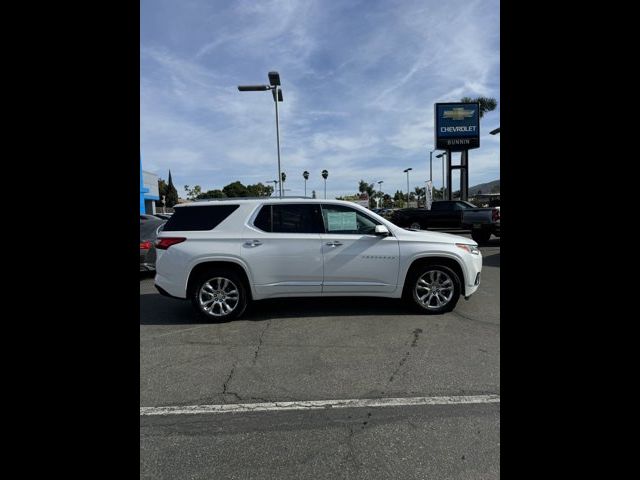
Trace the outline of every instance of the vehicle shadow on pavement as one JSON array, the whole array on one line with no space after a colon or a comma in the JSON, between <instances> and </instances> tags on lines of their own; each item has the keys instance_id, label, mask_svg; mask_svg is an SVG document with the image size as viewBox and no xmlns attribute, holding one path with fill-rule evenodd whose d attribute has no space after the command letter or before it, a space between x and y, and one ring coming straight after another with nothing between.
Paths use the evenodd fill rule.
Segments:
<instances>
[{"instance_id":1,"label":"vehicle shadow on pavement","mask_svg":"<svg viewBox=\"0 0 640 480\"><path fill-rule=\"evenodd\" d=\"M143 294L139 296L140 310L140 325L175 325L199 323L200 319L192 309L190 302L177 300L165 297L159 294L153 293L151 294Z\"/></svg>"},{"instance_id":2,"label":"vehicle shadow on pavement","mask_svg":"<svg viewBox=\"0 0 640 480\"><path fill-rule=\"evenodd\" d=\"M257 301L250 305L242 319L253 321L267 320L272 318L303 317L354 316L406 315L417 314L411 308L398 299L393 299L370 297L325 297L323 298L297 298L273 299Z\"/></svg>"},{"instance_id":3,"label":"vehicle shadow on pavement","mask_svg":"<svg viewBox=\"0 0 640 480\"><path fill-rule=\"evenodd\" d=\"M334 297L332 298L296 298L261 300L252 303L240 319L244 321L262 321L277 318L299 318L341 316L356 316L405 315L420 315L400 300L368 297ZM140 325L177 325L199 323L208 323L193 311L190 301L182 301L164 297L158 294L144 294L140 297Z\"/></svg>"},{"instance_id":4,"label":"vehicle shadow on pavement","mask_svg":"<svg viewBox=\"0 0 640 480\"><path fill-rule=\"evenodd\" d=\"M500 267L500 253L498 253L491 255L487 256L483 256L483 267Z\"/></svg>"},{"instance_id":5,"label":"vehicle shadow on pavement","mask_svg":"<svg viewBox=\"0 0 640 480\"><path fill-rule=\"evenodd\" d=\"M500 247L500 238L498 237L493 237L493 236L486 242L477 242L480 248L481 247Z\"/></svg>"}]
</instances>

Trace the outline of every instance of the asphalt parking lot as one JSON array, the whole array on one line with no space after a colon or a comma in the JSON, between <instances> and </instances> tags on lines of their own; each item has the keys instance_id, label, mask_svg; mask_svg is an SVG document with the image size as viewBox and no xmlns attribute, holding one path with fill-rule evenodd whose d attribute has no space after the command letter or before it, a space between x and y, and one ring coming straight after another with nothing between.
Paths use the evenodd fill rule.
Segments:
<instances>
[{"instance_id":1,"label":"asphalt parking lot","mask_svg":"<svg viewBox=\"0 0 640 480\"><path fill-rule=\"evenodd\" d=\"M158 295L149 276L140 279L140 407L151 407L263 403L325 400L500 395L500 240L493 237L482 249L484 267L479 291L467 301L461 299L453 313L435 316L418 315L396 300L365 298L285 299L256 302L240 320L218 324L205 324L194 314L190 304ZM486 479L499 478L500 402L444 405L406 405L305 410L140 416L140 478L241 479L323 478Z\"/></svg>"}]
</instances>

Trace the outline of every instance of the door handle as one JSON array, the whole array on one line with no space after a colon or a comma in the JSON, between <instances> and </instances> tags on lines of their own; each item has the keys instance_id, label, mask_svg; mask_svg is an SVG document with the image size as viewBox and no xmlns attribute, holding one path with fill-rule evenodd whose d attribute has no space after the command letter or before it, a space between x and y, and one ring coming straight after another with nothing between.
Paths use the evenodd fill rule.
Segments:
<instances>
[{"instance_id":1,"label":"door handle","mask_svg":"<svg viewBox=\"0 0 640 480\"><path fill-rule=\"evenodd\" d=\"M251 240L253 241L248 241L244 243L245 246L254 247L262 245L262 244L263 243L258 240Z\"/></svg>"},{"instance_id":2,"label":"door handle","mask_svg":"<svg viewBox=\"0 0 640 480\"><path fill-rule=\"evenodd\" d=\"M333 247L342 245L342 243L338 241L329 241L331 242L327 242L326 245L331 246Z\"/></svg>"}]
</instances>

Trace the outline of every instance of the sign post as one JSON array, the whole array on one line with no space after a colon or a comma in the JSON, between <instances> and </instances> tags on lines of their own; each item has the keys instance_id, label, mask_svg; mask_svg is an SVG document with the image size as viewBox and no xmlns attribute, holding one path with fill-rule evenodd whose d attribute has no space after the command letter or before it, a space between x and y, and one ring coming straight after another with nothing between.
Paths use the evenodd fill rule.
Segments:
<instances>
[{"instance_id":1,"label":"sign post","mask_svg":"<svg viewBox=\"0 0 640 480\"><path fill-rule=\"evenodd\" d=\"M455 102L451 103L436 103L434 107L436 149L447 150L447 199L452 200L451 176L453 168L461 170L460 185L461 200L468 200L468 150L480 147L480 107L479 103L470 103ZM461 151L461 162L459 166L451 167L451 155L452 151Z\"/></svg>"},{"instance_id":2,"label":"sign post","mask_svg":"<svg viewBox=\"0 0 640 480\"><path fill-rule=\"evenodd\" d=\"M433 194L432 190L433 188L433 184L432 180L430 180L426 182L425 193L425 208L428 210L432 209L431 208L432 203L433 199Z\"/></svg>"}]
</instances>

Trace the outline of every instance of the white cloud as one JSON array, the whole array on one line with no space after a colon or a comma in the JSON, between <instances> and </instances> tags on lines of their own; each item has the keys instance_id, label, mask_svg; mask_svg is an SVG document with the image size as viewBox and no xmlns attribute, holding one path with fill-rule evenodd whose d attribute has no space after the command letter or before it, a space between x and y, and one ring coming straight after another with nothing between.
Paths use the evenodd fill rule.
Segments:
<instances>
[{"instance_id":1,"label":"white cloud","mask_svg":"<svg viewBox=\"0 0 640 480\"><path fill-rule=\"evenodd\" d=\"M385 190L407 189L403 169L411 165L416 183L428 177L428 152L433 142L433 103L478 95L499 97L499 43L498 2L438 1L364 2L356 3L279 0L266 2L203 3L189 2L189 9L177 2L155 20L156 34L145 24L141 38L141 141L144 168L163 174L170 168L176 184L200 184L204 189L219 188L232 181L265 181L277 177L274 106L269 92L237 92L237 84L267 82L266 71L277 70L281 73L285 102L280 104L282 165L289 177L288 188L303 192L302 170L313 172L308 190L322 191L321 169L330 169L331 196L354 192L361 178L371 182L383 179ZM482 148L471 152L470 181L472 185L499 177L499 136L482 135ZM482 132L499 126L499 109L483 117Z\"/></svg>"}]
</instances>

